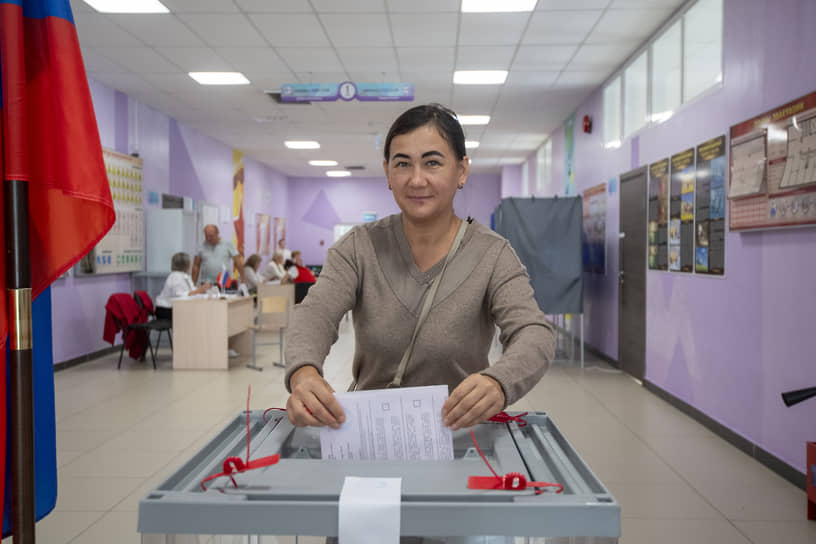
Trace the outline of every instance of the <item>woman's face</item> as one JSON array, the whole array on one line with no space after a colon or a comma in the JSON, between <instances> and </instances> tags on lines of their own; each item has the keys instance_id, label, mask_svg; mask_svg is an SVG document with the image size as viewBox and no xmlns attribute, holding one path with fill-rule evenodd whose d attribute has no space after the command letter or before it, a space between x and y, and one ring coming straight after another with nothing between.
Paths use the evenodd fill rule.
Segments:
<instances>
[{"instance_id":1,"label":"woman's face","mask_svg":"<svg viewBox=\"0 0 816 544\"><path fill-rule=\"evenodd\" d=\"M452 212L454 198L458 187L466 182L469 166L466 156L462 161L457 159L452 148L439 132L435 126L429 124L418 128L412 132L394 137L391 142L389 159L383 162L385 173L397 204L407 218L417 223L437 219Z\"/></svg>"}]
</instances>

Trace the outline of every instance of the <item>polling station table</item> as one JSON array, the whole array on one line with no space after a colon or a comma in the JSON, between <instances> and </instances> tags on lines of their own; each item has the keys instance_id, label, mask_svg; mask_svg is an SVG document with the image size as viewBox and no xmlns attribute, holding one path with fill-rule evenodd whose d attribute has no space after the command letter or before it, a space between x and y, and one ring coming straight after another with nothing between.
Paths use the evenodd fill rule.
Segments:
<instances>
[{"instance_id":1,"label":"polling station table","mask_svg":"<svg viewBox=\"0 0 816 544\"><path fill-rule=\"evenodd\" d=\"M450 461L322 461L318 428L294 428L283 412L268 412L266 422L261 411L251 411L249 428L251 460L280 453L279 463L234 475L237 487L226 476L209 482L208 490L202 491L201 480L222 471L224 459L232 456L247 457L247 412L242 412L166 480L139 502L138 529L145 544L178 542L177 535L338 535L338 500L346 476L387 478L402 477L400 532L404 535L435 537L446 536L494 535L548 537L544 542L571 542L616 543L620 533L620 505L567 441L545 412L525 414L526 426L515 423L484 423L473 428L480 448L498 474L519 472L530 481L560 482L564 487L562 494L545 487L539 495L533 491L477 490L467 489L468 477L492 475L479 455L467 430L453 432L454 459Z\"/></svg>"}]
</instances>

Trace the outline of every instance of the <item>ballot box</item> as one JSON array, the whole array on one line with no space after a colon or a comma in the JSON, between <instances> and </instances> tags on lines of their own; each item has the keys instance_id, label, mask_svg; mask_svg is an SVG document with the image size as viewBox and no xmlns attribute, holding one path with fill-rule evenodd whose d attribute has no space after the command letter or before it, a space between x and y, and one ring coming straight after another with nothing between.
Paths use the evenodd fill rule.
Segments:
<instances>
[{"instance_id":1,"label":"ballot box","mask_svg":"<svg viewBox=\"0 0 816 544\"><path fill-rule=\"evenodd\" d=\"M248 422L243 411L167 479L139 502L138 529L144 544L224 542L233 543L277 542L274 536L266 539L261 535L338 535L338 501L346 476L402 479L399 534L423 537L435 542L510 542L615 544L620 536L620 506L545 413L539 412L523 415L526 425L517 422L480 424L473 428L478 446L497 474L520 473L529 481L562 483L561 494L550 488L516 490L468 490L468 477L492 475L476 448L468 429L453 432L454 459L445 461L338 461L321 459L319 428L294 428L283 412L251 411ZM246 458L248 432L250 460L280 454L280 461L273 465L232 475L236 485L227 476L211 480L204 491L200 483L211 475L222 472L224 460L232 456ZM492 534L492 540L478 540Z\"/></svg>"}]
</instances>

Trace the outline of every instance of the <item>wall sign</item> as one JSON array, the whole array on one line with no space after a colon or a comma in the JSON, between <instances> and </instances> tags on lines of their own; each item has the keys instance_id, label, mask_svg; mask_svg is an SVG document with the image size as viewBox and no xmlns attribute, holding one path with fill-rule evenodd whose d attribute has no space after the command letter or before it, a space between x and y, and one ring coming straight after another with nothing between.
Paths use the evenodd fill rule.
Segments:
<instances>
[{"instance_id":1,"label":"wall sign","mask_svg":"<svg viewBox=\"0 0 816 544\"><path fill-rule=\"evenodd\" d=\"M363 101L414 101L414 85L410 83L357 83L349 81L338 83L290 83L281 85L281 102L314 102L343 100L348 101L354 100Z\"/></svg>"}]
</instances>

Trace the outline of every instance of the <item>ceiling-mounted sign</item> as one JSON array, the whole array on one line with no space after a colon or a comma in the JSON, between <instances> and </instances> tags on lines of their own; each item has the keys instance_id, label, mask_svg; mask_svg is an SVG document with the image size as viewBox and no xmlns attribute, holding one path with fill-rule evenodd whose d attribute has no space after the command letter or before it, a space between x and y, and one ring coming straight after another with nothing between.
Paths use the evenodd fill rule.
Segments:
<instances>
[{"instance_id":1,"label":"ceiling-mounted sign","mask_svg":"<svg viewBox=\"0 0 816 544\"><path fill-rule=\"evenodd\" d=\"M318 83L302 83L282 84L281 89L281 102L306 102L335 101L339 99L347 101L355 100L362 101L414 101L414 85L409 83L356 83L348 81L337 84L333 83L324 84Z\"/></svg>"}]
</instances>

